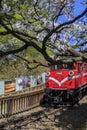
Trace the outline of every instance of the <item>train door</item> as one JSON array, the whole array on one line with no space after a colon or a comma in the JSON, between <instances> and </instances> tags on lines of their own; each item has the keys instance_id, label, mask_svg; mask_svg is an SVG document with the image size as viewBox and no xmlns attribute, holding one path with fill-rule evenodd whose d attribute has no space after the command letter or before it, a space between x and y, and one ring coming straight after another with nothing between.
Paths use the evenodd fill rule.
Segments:
<instances>
[{"instance_id":1,"label":"train door","mask_svg":"<svg viewBox=\"0 0 87 130\"><path fill-rule=\"evenodd\" d=\"M86 76L87 78L86 71L86 64L84 62L83 67L83 82L85 85L86 81Z\"/></svg>"},{"instance_id":2,"label":"train door","mask_svg":"<svg viewBox=\"0 0 87 130\"><path fill-rule=\"evenodd\" d=\"M87 84L87 62L85 65L85 75L84 73L85 76L85 80Z\"/></svg>"},{"instance_id":3,"label":"train door","mask_svg":"<svg viewBox=\"0 0 87 130\"><path fill-rule=\"evenodd\" d=\"M82 63L78 63L78 78L76 79L78 79L77 83L78 81L78 86L81 86L83 83L83 75L82 77L83 73L83 64Z\"/></svg>"}]
</instances>

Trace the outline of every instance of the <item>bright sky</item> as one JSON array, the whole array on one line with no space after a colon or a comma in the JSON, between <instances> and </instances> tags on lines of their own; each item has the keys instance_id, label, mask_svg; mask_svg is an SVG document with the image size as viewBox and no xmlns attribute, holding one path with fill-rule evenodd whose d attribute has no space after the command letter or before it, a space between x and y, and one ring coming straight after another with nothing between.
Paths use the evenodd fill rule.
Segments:
<instances>
[{"instance_id":1,"label":"bright sky","mask_svg":"<svg viewBox=\"0 0 87 130\"><path fill-rule=\"evenodd\" d=\"M79 0L75 0L75 2L74 15L76 16L82 13L85 9L86 7L87 9L87 5L84 5L82 4L84 0ZM60 23L61 22L63 22L67 21L67 18L63 16L59 18ZM85 0L86 2L87 0Z\"/></svg>"},{"instance_id":2,"label":"bright sky","mask_svg":"<svg viewBox=\"0 0 87 130\"><path fill-rule=\"evenodd\" d=\"M84 8L85 9L87 5L82 5L81 3L85 0L74 0L76 1L75 4L75 15L79 15L83 10L84 12Z\"/></svg>"}]
</instances>

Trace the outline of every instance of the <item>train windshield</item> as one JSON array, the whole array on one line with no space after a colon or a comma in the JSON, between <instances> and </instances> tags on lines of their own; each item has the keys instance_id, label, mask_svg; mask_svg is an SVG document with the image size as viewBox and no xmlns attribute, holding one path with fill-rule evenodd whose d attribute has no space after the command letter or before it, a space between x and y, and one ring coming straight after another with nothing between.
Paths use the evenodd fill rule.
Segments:
<instances>
[{"instance_id":1,"label":"train windshield","mask_svg":"<svg viewBox=\"0 0 87 130\"><path fill-rule=\"evenodd\" d=\"M67 69L71 69L69 70L74 69L75 69L75 67L74 63L66 63L62 64L52 65L52 70Z\"/></svg>"}]
</instances>

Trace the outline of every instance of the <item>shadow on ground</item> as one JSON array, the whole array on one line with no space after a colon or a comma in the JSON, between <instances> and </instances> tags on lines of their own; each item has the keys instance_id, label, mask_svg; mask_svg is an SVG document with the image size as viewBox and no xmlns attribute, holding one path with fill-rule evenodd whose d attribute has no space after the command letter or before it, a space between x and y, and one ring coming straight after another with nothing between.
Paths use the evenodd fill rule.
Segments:
<instances>
[{"instance_id":1,"label":"shadow on ground","mask_svg":"<svg viewBox=\"0 0 87 130\"><path fill-rule=\"evenodd\" d=\"M74 107L70 109L64 110L66 111L62 110L61 111L59 115L57 113L54 118L55 118L55 124L57 127L61 127L62 129L63 130L87 130L87 104L85 103Z\"/></svg>"},{"instance_id":2,"label":"shadow on ground","mask_svg":"<svg viewBox=\"0 0 87 130\"><path fill-rule=\"evenodd\" d=\"M38 130L87 130L87 103L84 103L77 105L71 108L65 109L67 108L63 109L61 108L58 112L53 115L49 117L45 117L45 119L40 119L39 126L42 126L38 128L40 129ZM35 129L33 130L37 130L36 127L34 127ZM37 123L38 125L38 122Z\"/></svg>"}]
</instances>

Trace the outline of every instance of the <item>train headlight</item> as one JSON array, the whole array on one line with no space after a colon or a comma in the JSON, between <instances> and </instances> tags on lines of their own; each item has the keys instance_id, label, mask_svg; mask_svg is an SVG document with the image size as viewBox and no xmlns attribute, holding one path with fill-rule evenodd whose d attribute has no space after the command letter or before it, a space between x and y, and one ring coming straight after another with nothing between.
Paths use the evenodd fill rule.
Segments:
<instances>
[{"instance_id":1,"label":"train headlight","mask_svg":"<svg viewBox=\"0 0 87 130\"><path fill-rule=\"evenodd\" d=\"M70 75L72 77L74 74L73 70L72 72L71 70L69 73L69 77Z\"/></svg>"},{"instance_id":2,"label":"train headlight","mask_svg":"<svg viewBox=\"0 0 87 130\"><path fill-rule=\"evenodd\" d=\"M71 81L74 74L73 70L72 72L71 70L69 73L69 78Z\"/></svg>"}]
</instances>

